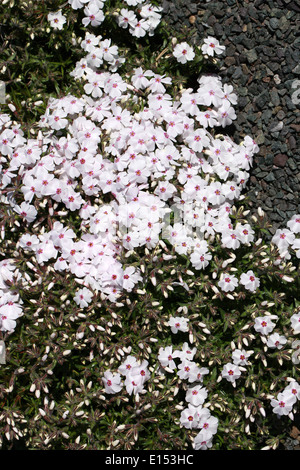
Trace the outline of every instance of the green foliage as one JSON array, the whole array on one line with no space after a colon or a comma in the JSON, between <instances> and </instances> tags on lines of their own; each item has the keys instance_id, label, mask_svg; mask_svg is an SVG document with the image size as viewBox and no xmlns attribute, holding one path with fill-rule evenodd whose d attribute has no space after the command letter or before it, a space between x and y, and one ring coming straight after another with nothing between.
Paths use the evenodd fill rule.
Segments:
<instances>
[{"instance_id":1,"label":"green foliage","mask_svg":"<svg viewBox=\"0 0 300 470\"><path fill-rule=\"evenodd\" d=\"M9 101L16 106L15 117L24 125L29 126L36 122L45 108L49 96L59 96L69 90L69 74L81 52L78 44L70 48L73 38L81 33L81 29L76 20L76 16L70 11L68 18L68 27L61 31L55 31L50 27L47 18L48 13L57 10L62 3L58 0L44 0L36 2L29 0L9 1L0 7L1 40L0 61L1 79L6 83L6 93L10 96ZM41 101L40 105L35 103Z\"/></svg>"},{"instance_id":2,"label":"green foliage","mask_svg":"<svg viewBox=\"0 0 300 470\"><path fill-rule=\"evenodd\" d=\"M290 262L283 270L276 267L277 252L269 246L255 245L245 253L245 249L237 250L234 266L238 274L252 268L261 278L261 287L256 293L242 292L236 293L233 300L225 293L215 294L212 288L212 273L217 271L230 254L229 249L215 248L214 261L205 271L190 273L184 256L179 257L164 244L151 253L136 252L131 259L121 260L129 265L138 262L148 280L143 291L135 290L122 296L116 306L96 295L87 309L78 308L73 300L77 284L70 275L64 276L53 272L46 266L35 265L35 279L41 282L33 282L30 297L24 297L24 316L13 334L3 336L7 346L7 364L1 366L1 431L4 449L20 445L30 449L146 449L150 450L191 448L191 442L186 429L179 427L180 411L184 406L186 384L173 374L156 375L158 348L171 345L178 349L187 340L198 349L194 360L201 366L209 366L210 373L204 383L209 393L212 412L220 421L214 449L260 449L268 439L278 443L285 435L289 419L284 418L278 427L267 398L274 387L278 393L286 386L286 377L299 375L299 368L291 362L291 343L271 354L263 351L260 337L253 330L254 318L270 312L279 316L278 328L292 341L289 319L298 306L294 303L299 289L299 273L292 271ZM117 371L127 351L139 359L148 361L151 373L146 393L137 400L126 393L125 388L116 395L105 395L101 378L106 370ZM232 342L239 348L245 347L254 351L251 363L240 379L234 392L231 384L218 381L222 365L231 360ZM170 316L176 316L180 307L189 321L189 333L172 334L167 323ZM28 271L26 256L20 254L18 265ZM284 274L292 276L294 283L279 282ZM180 279L188 286L188 290L173 284ZM163 254L174 255L167 265ZM266 411L266 418L258 412L262 406ZM50 282L55 283L51 290L46 289ZM244 412L251 409L251 415L246 418ZM258 220L256 231L263 222ZM269 262L263 262L267 255Z\"/></svg>"},{"instance_id":3,"label":"green foliage","mask_svg":"<svg viewBox=\"0 0 300 470\"><path fill-rule=\"evenodd\" d=\"M15 222L23 223L20 218L5 212L2 217L9 238L1 242L1 259L12 256L21 272L30 274L32 284L29 292L16 280L11 289L18 288L22 297L24 315L12 334L0 333L0 338L6 343L6 364L0 365L0 439L3 449L89 449L162 450L191 449L195 431L189 432L179 424L180 412L184 407L187 384L168 372L158 375L158 348L172 345L179 348L187 341L198 349L194 361L211 371L203 382L209 393L210 409L219 420L219 428L214 440L214 449L259 449L265 445L278 446L291 423L286 416L279 422L272 412L269 395L284 389L287 377L299 377L300 368L291 361L293 336L289 321L290 316L299 309L299 261L294 257L282 267L277 265L278 253L274 247L260 243L235 250L236 260L223 268L223 262L231 258L231 250L222 247L219 240L212 246L213 260L205 271L193 270L187 257L178 255L167 243L161 243L151 252L140 248L129 258L122 259L123 264L140 266L146 281L142 291L137 288L121 297L115 305L95 294L92 302L84 309L78 307L73 300L78 285L71 276L55 272L46 264L41 266L16 248L18 233ZM16 107L14 118L28 130L33 129L50 96L62 96L67 93L82 94L81 86L68 75L82 54L78 39L84 35L79 12L67 11L67 28L57 32L48 27L47 14L62 7L59 0L25 1L7 3L0 8L0 20L3 43L0 49L0 69L12 104ZM179 66L171 55L173 34L166 22L162 22L155 36L134 42L127 32L120 35L113 17L113 11L121 6L121 2L106 1L112 15L107 17L100 33L111 38L126 58L125 75L138 66L172 76L174 97L181 86L192 86L202 67L216 67L214 62L205 65L199 51L191 67ZM125 388L116 395L105 394L101 378L106 370L116 371L127 353L148 361L151 374L146 391L137 398L127 394ZM289 340L284 347L274 352L265 351L260 337L253 329L254 319L267 313L278 315L279 319L277 327ZM254 294L241 289L231 295L212 289L221 272L241 274L252 268L261 281L260 287ZM254 351L249 366L237 383L235 390L230 383L218 380L223 364L230 361L233 346L239 348L246 347ZM185 315L189 320L189 332L173 335L167 323L170 316ZM258 217L251 222L258 239L268 232L267 219ZM245 199L232 216L233 222L244 221ZM193 38L193 30L183 31L179 41ZM79 229L79 221L75 218L67 223ZM284 281L283 276L291 277L293 282ZM265 417L258 411L263 407L266 411ZM164 255L172 256L166 263Z\"/></svg>"},{"instance_id":4,"label":"green foliage","mask_svg":"<svg viewBox=\"0 0 300 470\"><path fill-rule=\"evenodd\" d=\"M2 41L0 48L0 75L6 86L6 92L9 97L6 103L12 103L16 108L14 115L15 119L28 129L34 127L40 116L45 110L49 97L60 97L70 93L76 96L82 95L82 85L70 77L70 73L73 69L75 63L83 56L79 41L84 38L86 31L81 22L83 15L82 10L73 10L66 2L64 12L67 17L67 23L62 30L55 30L51 28L46 16L51 12L59 10L62 6L61 0L43 0L36 2L32 0L24 0L18 1L12 0L5 5L0 6L0 34ZM135 42L127 30L123 30L121 35L114 16L114 12L119 11L124 4L120 1L107 0L106 5L107 14L99 32L104 38L111 38L126 58L126 72L130 73L132 69L140 65L157 73L172 75L174 85L173 92L175 96L178 87L186 84L192 86L202 67L203 61L200 52L190 66L178 66L175 59L171 57L172 47L171 40L172 32L166 21L162 21L154 36L142 38ZM188 40L193 36L194 30L186 28L181 34L177 35L178 40ZM98 32L96 27L93 31Z\"/></svg>"}]
</instances>

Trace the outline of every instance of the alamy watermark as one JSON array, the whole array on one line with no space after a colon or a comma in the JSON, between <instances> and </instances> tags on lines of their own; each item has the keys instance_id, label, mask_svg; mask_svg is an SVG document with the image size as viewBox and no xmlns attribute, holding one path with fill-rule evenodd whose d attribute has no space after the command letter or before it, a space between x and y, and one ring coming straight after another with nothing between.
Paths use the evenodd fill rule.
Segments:
<instances>
[{"instance_id":1,"label":"alamy watermark","mask_svg":"<svg viewBox=\"0 0 300 470\"><path fill-rule=\"evenodd\" d=\"M297 79L293 81L292 85L292 89L296 89L295 90L292 95L292 100L293 104L297 105L300 104L300 80L298 79Z\"/></svg>"},{"instance_id":2,"label":"alamy watermark","mask_svg":"<svg viewBox=\"0 0 300 470\"><path fill-rule=\"evenodd\" d=\"M5 82L0 80L0 104L4 104L6 101L6 89Z\"/></svg>"}]
</instances>

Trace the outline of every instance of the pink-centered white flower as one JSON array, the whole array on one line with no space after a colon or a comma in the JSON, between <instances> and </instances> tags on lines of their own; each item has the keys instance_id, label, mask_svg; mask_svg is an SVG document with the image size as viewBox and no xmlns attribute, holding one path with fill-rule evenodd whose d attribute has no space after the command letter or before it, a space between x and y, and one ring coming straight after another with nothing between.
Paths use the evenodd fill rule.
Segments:
<instances>
[{"instance_id":1,"label":"pink-centered white flower","mask_svg":"<svg viewBox=\"0 0 300 470\"><path fill-rule=\"evenodd\" d=\"M6 331L11 332L15 330L17 324L16 320L22 315L16 312L14 313L12 312L8 313L5 305L1 305L3 306L0 306L0 330L5 332Z\"/></svg>"},{"instance_id":2,"label":"pink-centered white flower","mask_svg":"<svg viewBox=\"0 0 300 470\"><path fill-rule=\"evenodd\" d=\"M238 285L238 279L233 275L227 273L222 276L224 277L217 282L218 286L225 292L229 292L234 291L234 290Z\"/></svg>"},{"instance_id":3,"label":"pink-centered white flower","mask_svg":"<svg viewBox=\"0 0 300 470\"><path fill-rule=\"evenodd\" d=\"M190 148L196 152L200 152L204 149L203 148L208 146L209 144L209 138L207 135L206 131L203 129L195 129L191 134L186 137L186 141Z\"/></svg>"},{"instance_id":4,"label":"pink-centered white flower","mask_svg":"<svg viewBox=\"0 0 300 470\"><path fill-rule=\"evenodd\" d=\"M190 254L190 259L192 264L197 270L204 269L208 266L209 262L212 258L212 254L207 251L196 250L195 249L191 255Z\"/></svg>"},{"instance_id":5,"label":"pink-centered white flower","mask_svg":"<svg viewBox=\"0 0 300 470\"><path fill-rule=\"evenodd\" d=\"M224 365L224 366L221 373L222 378L224 378L228 381L234 385L235 385L235 381L241 376L241 372L237 364L228 363Z\"/></svg>"},{"instance_id":6,"label":"pink-centered white flower","mask_svg":"<svg viewBox=\"0 0 300 470\"><path fill-rule=\"evenodd\" d=\"M287 229L277 229L273 237L272 238L271 242L276 245L280 251L282 251L286 250L289 246L293 244L295 240L295 235L291 230Z\"/></svg>"},{"instance_id":7,"label":"pink-centered white flower","mask_svg":"<svg viewBox=\"0 0 300 470\"><path fill-rule=\"evenodd\" d=\"M168 346L164 348L160 346L158 357L159 363L160 361L161 366L166 367L167 367L172 370L173 370L177 367L175 361L173 360L177 358L180 356L179 351L175 350L174 352L172 346Z\"/></svg>"},{"instance_id":8,"label":"pink-centered white flower","mask_svg":"<svg viewBox=\"0 0 300 470\"><path fill-rule=\"evenodd\" d=\"M93 294L89 288L83 287L83 288L78 290L75 295L74 298L74 300L81 308L86 307L87 307L90 302L91 302L93 295Z\"/></svg>"},{"instance_id":9,"label":"pink-centered white flower","mask_svg":"<svg viewBox=\"0 0 300 470\"><path fill-rule=\"evenodd\" d=\"M52 27L55 29L62 30L63 28L63 26L66 22L66 18L62 13L60 9L59 11L50 13L48 14L47 18L50 23L51 27Z\"/></svg>"},{"instance_id":10,"label":"pink-centered white flower","mask_svg":"<svg viewBox=\"0 0 300 470\"><path fill-rule=\"evenodd\" d=\"M176 44L176 45L173 51L173 55L177 60L180 63L184 64L189 61L193 60L195 56L195 53L193 49L188 43L184 42Z\"/></svg>"},{"instance_id":11,"label":"pink-centered white flower","mask_svg":"<svg viewBox=\"0 0 300 470\"><path fill-rule=\"evenodd\" d=\"M190 380L191 374L195 375L198 371L198 367L196 363L185 358L183 358L182 362L178 365L178 369L177 373L180 378L180 379L189 380L190 382L194 382L196 380Z\"/></svg>"},{"instance_id":12,"label":"pink-centered white flower","mask_svg":"<svg viewBox=\"0 0 300 470\"><path fill-rule=\"evenodd\" d=\"M199 418L198 415L198 411L197 407L192 405L193 404L189 404L187 408L186 408L181 412L180 421L181 425L188 429L193 429L198 427Z\"/></svg>"},{"instance_id":13,"label":"pink-centered white flower","mask_svg":"<svg viewBox=\"0 0 300 470\"><path fill-rule=\"evenodd\" d=\"M296 214L287 222L287 226L292 233L296 234L300 233L300 214Z\"/></svg>"},{"instance_id":14,"label":"pink-centered white flower","mask_svg":"<svg viewBox=\"0 0 300 470\"><path fill-rule=\"evenodd\" d=\"M196 385L196 386L188 388L185 398L187 402L191 404L196 407L203 404L205 401L208 395L207 389L204 387L200 385Z\"/></svg>"},{"instance_id":15,"label":"pink-centered white flower","mask_svg":"<svg viewBox=\"0 0 300 470\"><path fill-rule=\"evenodd\" d=\"M294 380L292 380L289 384L289 385L285 387L284 391L286 394L290 394L295 397L298 399L296 400L300 400L300 386L298 382Z\"/></svg>"},{"instance_id":16,"label":"pink-centered white flower","mask_svg":"<svg viewBox=\"0 0 300 470\"><path fill-rule=\"evenodd\" d=\"M187 342L184 342L181 349L178 354L182 361L185 359L192 361L197 351L197 347L191 348Z\"/></svg>"},{"instance_id":17,"label":"pink-centered white flower","mask_svg":"<svg viewBox=\"0 0 300 470\"><path fill-rule=\"evenodd\" d=\"M134 29L138 20L134 12L134 11L126 9L127 8L122 8L117 18L118 25L121 27L125 29L129 26Z\"/></svg>"},{"instance_id":18,"label":"pink-centered white flower","mask_svg":"<svg viewBox=\"0 0 300 470\"><path fill-rule=\"evenodd\" d=\"M57 109L54 113L49 116L49 124L51 128L55 130L59 130L64 128L67 126L68 122L68 121L66 118L67 114L61 109Z\"/></svg>"},{"instance_id":19,"label":"pink-centered white flower","mask_svg":"<svg viewBox=\"0 0 300 470\"><path fill-rule=\"evenodd\" d=\"M293 314L290 319L290 323L294 334L299 334L300 332L300 313L296 313L298 314Z\"/></svg>"},{"instance_id":20,"label":"pink-centered white flower","mask_svg":"<svg viewBox=\"0 0 300 470\"><path fill-rule=\"evenodd\" d=\"M142 281L142 277L139 270L132 266L128 267L126 267L123 273L123 279L122 284L123 282L123 288L129 292L131 292L134 287L138 282Z\"/></svg>"},{"instance_id":21,"label":"pink-centered white flower","mask_svg":"<svg viewBox=\"0 0 300 470\"><path fill-rule=\"evenodd\" d=\"M177 334L179 330L180 331L183 332L187 332L189 328L188 329L188 324L189 320L183 317L170 317L169 321L168 322L168 326L170 326L172 333Z\"/></svg>"},{"instance_id":22,"label":"pink-centered white flower","mask_svg":"<svg viewBox=\"0 0 300 470\"><path fill-rule=\"evenodd\" d=\"M102 381L105 387L105 392L109 394L113 394L117 393L122 390L123 385L121 381L121 377L119 373L113 373L110 371L106 371L102 377Z\"/></svg>"},{"instance_id":23,"label":"pink-centered white flower","mask_svg":"<svg viewBox=\"0 0 300 470\"><path fill-rule=\"evenodd\" d=\"M248 364L248 359L252 352L248 352L244 350L237 349L232 352L232 356L233 364L238 365L239 367L239 365L243 366Z\"/></svg>"},{"instance_id":24,"label":"pink-centered white flower","mask_svg":"<svg viewBox=\"0 0 300 470\"><path fill-rule=\"evenodd\" d=\"M20 205L16 205L14 208L15 212L17 213L25 220L29 223L31 223L35 220L37 215L37 211L35 207L26 202L22 202Z\"/></svg>"},{"instance_id":25,"label":"pink-centered white flower","mask_svg":"<svg viewBox=\"0 0 300 470\"><path fill-rule=\"evenodd\" d=\"M137 359L133 356L129 355L127 357L120 366L119 365L118 371L121 374L127 376L125 375L129 374L132 369L138 365Z\"/></svg>"},{"instance_id":26,"label":"pink-centered white flower","mask_svg":"<svg viewBox=\"0 0 300 470\"><path fill-rule=\"evenodd\" d=\"M225 46L221 46L219 42L216 38L210 36L205 39L204 38L204 43L201 48L203 54L206 54L213 57L216 53L218 55L223 53L225 49Z\"/></svg>"},{"instance_id":27,"label":"pink-centered white flower","mask_svg":"<svg viewBox=\"0 0 300 470\"><path fill-rule=\"evenodd\" d=\"M193 446L195 450L206 450L212 447L213 443L213 436L208 430L202 429L201 430L194 439Z\"/></svg>"},{"instance_id":28,"label":"pink-centered white flower","mask_svg":"<svg viewBox=\"0 0 300 470\"><path fill-rule=\"evenodd\" d=\"M209 432L212 436L217 433L218 426L219 422L218 418L215 417L210 415L208 417L204 415L202 418L200 413L199 426L200 428L205 430Z\"/></svg>"},{"instance_id":29,"label":"pink-centered white flower","mask_svg":"<svg viewBox=\"0 0 300 470\"><path fill-rule=\"evenodd\" d=\"M88 4L84 9L84 13L86 16L82 19L82 23L86 26L90 24L95 27L100 25L104 20L105 17L103 12L98 3L97 0L95 1L91 0Z\"/></svg>"},{"instance_id":30,"label":"pink-centered white flower","mask_svg":"<svg viewBox=\"0 0 300 470\"><path fill-rule=\"evenodd\" d=\"M274 349L282 349L283 345L287 343L287 339L286 337L275 332L269 336L266 343L269 348Z\"/></svg>"},{"instance_id":31,"label":"pink-centered white flower","mask_svg":"<svg viewBox=\"0 0 300 470\"><path fill-rule=\"evenodd\" d=\"M250 270L245 273L242 273L240 277L240 284L244 285L245 289L246 289L252 292L256 291L260 284L260 282L259 278L256 277L252 270Z\"/></svg>"},{"instance_id":32,"label":"pink-centered white flower","mask_svg":"<svg viewBox=\"0 0 300 470\"><path fill-rule=\"evenodd\" d=\"M281 392L280 394L279 392L276 399L271 399L271 405L273 408L273 412L278 415L281 416L285 416L290 414L296 401L296 397L291 394L285 392Z\"/></svg>"},{"instance_id":33,"label":"pink-centered white flower","mask_svg":"<svg viewBox=\"0 0 300 470\"><path fill-rule=\"evenodd\" d=\"M149 29L149 25L145 19L142 19L138 21L132 26L131 25L129 30L132 35L133 36L138 38L143 37L144 37Z\"/></svg>"},{"instance_id":34,"label":"pink-centered white flower","mask_svg":"<svg viewBox=\"0 0 300 470\"><path fill-rule=\"evenodd\" d=\"M258 332L263 335L267 335L272 332L276 325L272 320L275 317L277 318L277 316L263 316L264 317L259 317L255 318L254 327L254 329Z\"/></svg>"}]
</instances>

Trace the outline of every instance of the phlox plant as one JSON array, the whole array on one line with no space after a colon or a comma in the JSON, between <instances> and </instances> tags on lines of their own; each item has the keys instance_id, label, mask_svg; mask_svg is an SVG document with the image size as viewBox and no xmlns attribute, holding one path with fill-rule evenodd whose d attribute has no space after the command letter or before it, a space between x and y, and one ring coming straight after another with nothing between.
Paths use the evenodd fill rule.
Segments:
<instances>
[{"instance_id":1,"label":"phlox plant","mask_svg":"<svg viewBox=\"0 0 300 470\"><path fill-rule=\"evenodd\" d=\"M153 63L143 55L132 55L101 30L108 17L135 42L154 35L162 18L162 6L141 0L114 2L95 0L70 0L47 14L48 26L61 35L74 10L86 31L78 42L82 51L68 77L80 91L51 97L29 135L10 112L0 114L1 190L0 337L1 448L58 449L193 450L277 448L300 408L299 359L300 308L297 293L299 288L300 214L296 215L265 244L264 237L270 227L261 208L251 216L244 193L258 146L252 136L245 135L238 144L226 134L226 127L236 119L234 107L238 98L231 85L223 85L218 73L203 73L189 81L189 63L214 63L225 48L214 38L205 38L199 47L171 37ZM171 71L179 69L181 74L167 74L168 63ZM179 81L184 67L187 79ZM16 112L12 102L9 111Z\"/></svg>"}]
</instances>

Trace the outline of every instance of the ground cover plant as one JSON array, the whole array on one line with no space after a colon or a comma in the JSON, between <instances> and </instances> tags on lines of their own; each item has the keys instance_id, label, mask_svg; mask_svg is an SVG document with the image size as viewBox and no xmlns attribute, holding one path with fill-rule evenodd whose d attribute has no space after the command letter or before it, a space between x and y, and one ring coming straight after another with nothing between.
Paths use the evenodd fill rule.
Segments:
<instances>
[{"instance_id":1,"label":"ground cover plant","mask_svg":"<svg viewBox=\"0 0 300 470\"><path fill-rule=\"evenodd\" d=\"M241 142L233 142L225 130L236 118L234 109L238 96L218 77L218 57L225 49L214 37L203 38L203 44L193 44L193 31L183 31L181 37L175 37L163 21L161 2L127 1L71 0L42 2L4 2L1 14L11 42L1 52L8 95L2 107L0 144L1 162L0 360L1 442L2 449L201 450L278 448L300 407L299 360L300 304L299 300L300 214L296 215L266 243L264 239L270 225L261 209L252 215L247 207L246 189L254 156L259 150L253 136L241 136ZM23 49L8 26L10 12L20 19L21 31L28 41ZM41 69L32 54L40 50L44 61ZM14 55L14 48L23 54L24 71ZM26 26L33 12L38 21Z\"/></svg>"}]
</instances>

